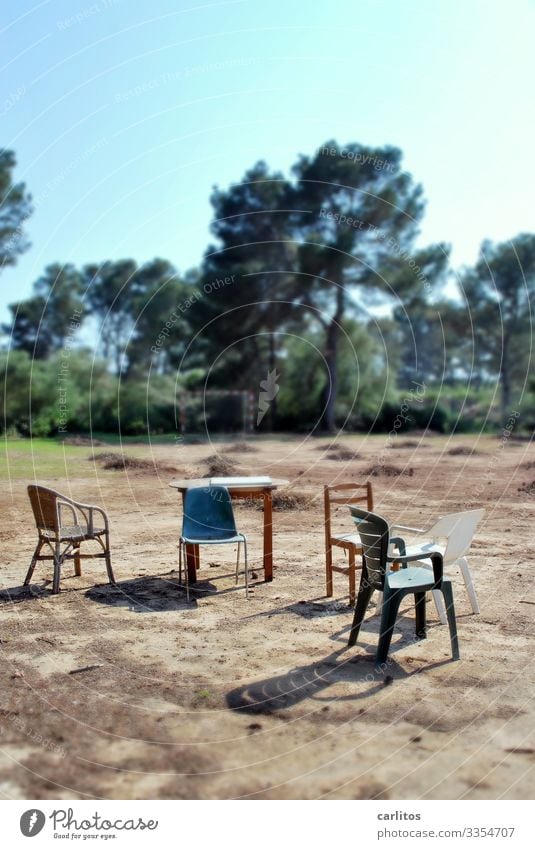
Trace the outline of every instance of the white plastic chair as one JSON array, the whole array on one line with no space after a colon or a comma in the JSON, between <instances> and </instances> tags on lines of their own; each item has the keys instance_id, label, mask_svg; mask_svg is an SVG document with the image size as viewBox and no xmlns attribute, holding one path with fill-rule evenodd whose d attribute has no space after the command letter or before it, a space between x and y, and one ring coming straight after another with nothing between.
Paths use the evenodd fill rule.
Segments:
<instances>
[{"instance_id":1,"label":"white plastic chair","mask_svg":"<svg viewBox=\"0 0 535 849\"><path fill-rule=\"evenodd\" d=\"M428 551L434 550L443 554L443 561L445 569L451 565L458 565L462 574L473 612L479 615L480 609L466 555L470 547L475 531L485 512L484 508L449 514L442 517L428 530L398 525L391 526L397 531L402 530L426 535L427 540L406 546L406 555L412 555L423 554ZM442 624L447 624L447 620L443 602L440 592L433 590L433 596L439 617ZM424 561L424 565L431 569L429 563Z\"/></svg>"}]
</instances>

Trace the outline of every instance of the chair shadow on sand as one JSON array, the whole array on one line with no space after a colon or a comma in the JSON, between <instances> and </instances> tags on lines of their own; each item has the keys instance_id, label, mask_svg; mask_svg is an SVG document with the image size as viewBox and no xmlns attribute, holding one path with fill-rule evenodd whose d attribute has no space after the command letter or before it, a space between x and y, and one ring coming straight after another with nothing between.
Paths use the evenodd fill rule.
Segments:
<instances>
[{"instance_id":1,"label":"chair shadow on sand","mask_svg":"<svg viewBox=\"0 0 535 849\"><path fill-rule=\"evenodd\" d=\"M27 586L21 585L2 590L0 592L0 605L16 604L37 599L42 599L52 595L52 580L46 582L44 586L33 584Z\"/></svg>"},{"instance_id":2,"label":"chair shadow on sand","mask_svg":"<svg viewBox=\"0 0 535 849\"><path fill-rule=\"evenodd\" d=\"M145 576L117 583L116 585L104 584L94 586L86 591L86 597L95 602L116 607L125 608L132 612L142 613L161 612L177 610L193 610L197 605L196 599L215 594L219 595L239 590L239 588L222 589L207 579L199 580L194 584L190 585L190 602L187 601L185 587L181 584L173 571L169 576Z\"/></svg>"},{"instance_id":3,"label":"chair shadow on sand","mask_svg":"<svg viewBox=\"0 0 535 849\"><path fill-rule=\"evenodd\" d=\"M185 590L176 580L157 577L140 578L117 583L116 585L107 584L97 584L88 589L68 586L68 580L70 576L66 576L59 598L75 593L85 592L85 596L95 602L112 606L121 607L140 613L191 609L195 607L195 601L186 602ZM33 583L27 586L21 585L0 591L0 605L15 604L53 597L52 580L46 580L41 583ZM205 586L199 587L199 595L210 591L210 586L207 581Z\"/></svg>"},{"instance_id":4,"label":"chair shadow on sand","mask_svg":"<svg viewBox=\"0 0 535 849\"><path fill-rule=\"evenodd\" d=\"M114 585L107 584L97 585L87 590L85 594L88 599L98 603L119 608L123 608L136 613L148 613L195 609L196 603L192 600L188 603L186 599L185 588L179 583L178 578L155 576L148 576L119 582ZM210 589L202 587L207 591Z\"/></svg>"},{"instance_id":5,"label":"chair shadow on sand","mask_svg":"<svg viewBox=\"0 0 535 849\"><path fill-rule=\"evenodd\" d=\"M112 584L106 583L98 583L88 589L77 586L69 586L70 579L79 580L73 575L66 574L62 578L62 586L60 597L65 594L85 592L85 596L92 601L111 606L124 608L132 612L145 613L195 609L197 603L196 599L211 595L221 595L234 592L243 592L243 587L239 586L227 588L218 586L208 579L201 579L190 585L190 602L186 601L186 593L184 585L180 583L174 570L167 576L144 576ZM52 580L45 579L40 582L33 582L27 586L21 585L0 590L0 605L14 604L52 597ZM249 588L253 591L256 584L253 581ZM217 576L225 578L229 575Z\"/></svg>"},{"instance_id":6,"label":"chair shadow on sand","mask_svg":"<svg viewBox=\"0 0 535 849\"><path fill-rule=\"evenodd\" d=\"M423 657L419 658L419 665L408 672L395 660L396 651L410 652L411 646L425 645L425 640L415 637L412 608L403 611L397 621L391 648L386 662L376 668L375 655L379 634L380 616L368 616L361 630L358 647L348 649L347 642L352 617L339 629L330 635L328 639L341 643L340 647L330 654L310 664L292 669L285 673L238 687L227 693L226 702L232 710L253 714L272 714L289 708L307 699L326 704L334 702L357 701L369 698L383 689L395 680L399 680L452 663L452 659L429 661ZM352 612L348 608L330 603L322 605L313 600L290 605L257 615L276 615L289 612L308 619L314 619L320 616L335 616ZM341 682L362 686L350 694L331 697L325 692L331 687ZM441 627L438 622L430 627Z\"/></svg>"},{"instance_id":7,"label":"chair shadow on sand","mask_svg":"<svg viewBox=\"0 0 535 849\"><path fill-rule=\"evenodd\" d=\"M353 650L342 648L311 664L292 669L285 673L238 687L228 692L226 696L227 705L232 710L251 715L271 715L290 708L307 699L324 705L348 701L356 702L373 696L382 690L394 680L401 680L430 669L437 668L453 661L447 660L428 663L409 672L405 671L396 661L389 657L380 669L376 669L373 654L355 654ZM325 692L332 686L342 682L365 687L348 695L330 697Z\"/></svg>"}]
</instances>

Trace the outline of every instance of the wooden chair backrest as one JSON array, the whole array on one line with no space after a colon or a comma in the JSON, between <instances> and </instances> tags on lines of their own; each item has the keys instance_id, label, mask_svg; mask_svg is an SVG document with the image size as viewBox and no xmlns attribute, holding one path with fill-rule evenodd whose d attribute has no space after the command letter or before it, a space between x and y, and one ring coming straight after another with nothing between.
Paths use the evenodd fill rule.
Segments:
<instances>
[{"instance_id":1,"label":"wooden chair backrest","mask_svg":"<svg viewBox=\"0 0 535 849\"><path fill-rule=\"evenodd\" d=\"M336 504L344 505L357 504L366 504L368 512L373 512L374 507L373 500L373 495L371 481L364 483L345 483L329 485L324 485L324 498L325 530L326 536L330 538L331 532L331 505Z\"/></svg>"},{"instance_id":2,"label":"wooden chair backrest","mask_svg":"<svg viewBox=\"0 0 535 849\"><path fill-rule=\"evenodd\" d=\"M59 494L53 490L37 485L28 485L28 494L36 523L38 529L50 530L56 532L59 530L57 517L56 504Z\"/></svg>"}]
</instances>

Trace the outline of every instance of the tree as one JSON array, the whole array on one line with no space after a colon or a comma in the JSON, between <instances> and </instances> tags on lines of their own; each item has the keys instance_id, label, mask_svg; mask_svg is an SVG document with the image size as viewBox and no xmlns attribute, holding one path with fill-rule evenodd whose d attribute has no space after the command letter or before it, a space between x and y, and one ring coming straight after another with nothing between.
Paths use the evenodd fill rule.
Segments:
<instances>
[{"instance_id":1,"label":"tree","mask_svg":"<svg viewBox=\"0 0 535 849\"><path fill-rule=\"evenodd\" d=\"M180 306L187 298L191 285L180 280L174 266L166 260L157 258L140 266L131 259L87 265L84 269L84 277L87 287L87 302L92 313L98 320L98 330L102 354L113 366L115 373L126 379L135 371L147 370L154 359L152 348L158 346L157 371L164 372L169 368L177 343L185 337L184 322L180 313ZM164 328L166 344L157 346Z\"/></svg>"},{"instance_id":2,"label":"tree","mask_svg":"<svg viewBox=\"0 0 535 849\"><path fill-rule=\"evenodd\" d=\"M528 378L531 365L532 325L532 305L535 294L535 234L520 234L510 241L497 244L487 241L482 243L479 260L472 269L467 270L461 278L462 293L466 301L465 318L465 331L474 341L477 360L488 375L497 375L501 389L501 414L504 419L510 414L513 389L522 392Z\"/></svg>"},{"instance_id":3,"label":"tree","mask_svg":"<svg viewBox=\"0 0 535 849\"><path fill-rule=\"evenodd\" d=\"M441 243L416 251L413 256L415 264L413 268L406 262L394 269L388 279L395 290L401 297L393 312L398 331L395 343L399 353L398 382L400 388L405 388L414 381L424 383L452 381L458 368L457 346L452 324L453 315L457 309L457 305L437 296L448 272L449 246Z\"/></svg>"},{"instance_id":4,"label":"tree","mask_svg":"<svg viewBox=\"0 0 535 849\"><path fill-rule=\"evenodd\" d=\"M16 165L16 160L13 151L0 148L0 271L6 266L15 264L18 255L24 252L30 246L23 232L23 224L32 212L31 196L26 192L25 183L13 183L13 171Z\"/></svg>"},{"instance_id":5,"label":"tree","mask_svg":"<svg viewBox=\"0 0 535 849\"><path fill-rule=\"evenodd\" d=\"M210 361L215 364L214 379L225 386L231 381L234 388L257 387L266 374L281 366L278 356L279 334L295 321L295 300L298 293L298 285L294 275L296 255L289 218L288 201L290 185L279 172L270 172L265 162L259 162L246 172L242 180L225 190L215 188L211 198L214 214L211 230L218 242L208 248L202 268L203 280L202 298L193 313L199 332L199 345L203 346ZM277 414L276 396L271 403L266 421L273 427Z\"/></svg>"},{"instance_id":6,"label":"tree","mask_svg":"<svg viewBox=\"0 0 535 849\"><path fill-rule=\"evenodd\" d=\"M325 331L324 353L327 373L324 388L324 427L330 431L335 430L338 387L338 356L342 324L349 308L354 307L352 290L389 294L388 281L382 272L390 266L411 261L408 250L417 232L417 224L423 213L422 189L401 168L401 151L394 147L372 148L352 143L343 149L334 141L328 141L313 157L301 156L293 171L297 181L291 200L296 238L300 239L299 270L303 281L301 303L310 309Z\"/></svg>"},{"instance_id":7,"label":"tree","mask_svg":"<svg viewBox=\"0 0 535 849\"><path fill-rule=\"evenodd\" d=\"M187 323L188 303L193 290L192 283L181 280L174 266L165 259L156 258L141 266L134 275L132 295L132 316L133 324L127 348L127 363L125 375L147 371L152 361L155 365L155 370L161 374L169 371L184 349L188 335Z\"/></svg>"},{"instance_id":8,"label":"tree","mask_svg":"<svg viewBox=\"0 0 535 849\"><path fill-rule=\"evenodd\" d=\"M97 329L102 355L108 362L112 363L116 374L121 372L122 360L133 326L134 277L138 267L136 262L131 259L89 264L83 268L83 276L86 289L86 299L90 313L97 319Z\"/></svg>"},{"instance_id":9,"label":"tree","mask_svg":"<svg viewBox=\"0 0 535 849\"><path fill-rule=\"evenodd\" d=\"M348 319L343 322L338 359L339 388L336 414L346 427L355 429L372 420L383 402L391 397L392 392L390 371L382 353L380 342L360 320ZM286 365L279 395L279 406L281 422L285 429L316 432L321 423L322 405L325 401L324 391L324 364L321 349L324 342L324 334L318 323L310 319L304 322L300 334L289 337L285 345Z\"/></svg>"},{"instance_id":10,"label":"tree","mask_svg":"<svg viewBox=\"0 0 535 849\"><path fill-rule=\"evenodd\" d=\"M24 350L37 359L44 359L65 346L68 341L76 335L82 320L82 302L81 297L82 277L73 265L52 264L47 267L42 276L33 284L34 295L28 299L9 305L12 316L12 324L3 326L4 332L11 334L11 348Z\"/></svg>"}]
</instances>

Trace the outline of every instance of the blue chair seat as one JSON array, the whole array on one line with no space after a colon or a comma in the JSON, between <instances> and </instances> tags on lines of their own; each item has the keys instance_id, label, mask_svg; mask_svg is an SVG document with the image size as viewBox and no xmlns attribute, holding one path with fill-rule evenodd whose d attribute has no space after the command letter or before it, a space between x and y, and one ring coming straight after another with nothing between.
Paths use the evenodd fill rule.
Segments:
<instances>
[{"instance_id":1,"label":"blue chair seat","mask_svg":"<svg viewBox=\"0 0 535 849\"><path fill-rule=\"evenodd\" d=\"M188 544L216 544L239 543L244 541L244 535L239 533L224 538L219 535L215 536L206 535L198 538L188 537L181 535L181 539Z\"/></svg>"}]
</instances>

